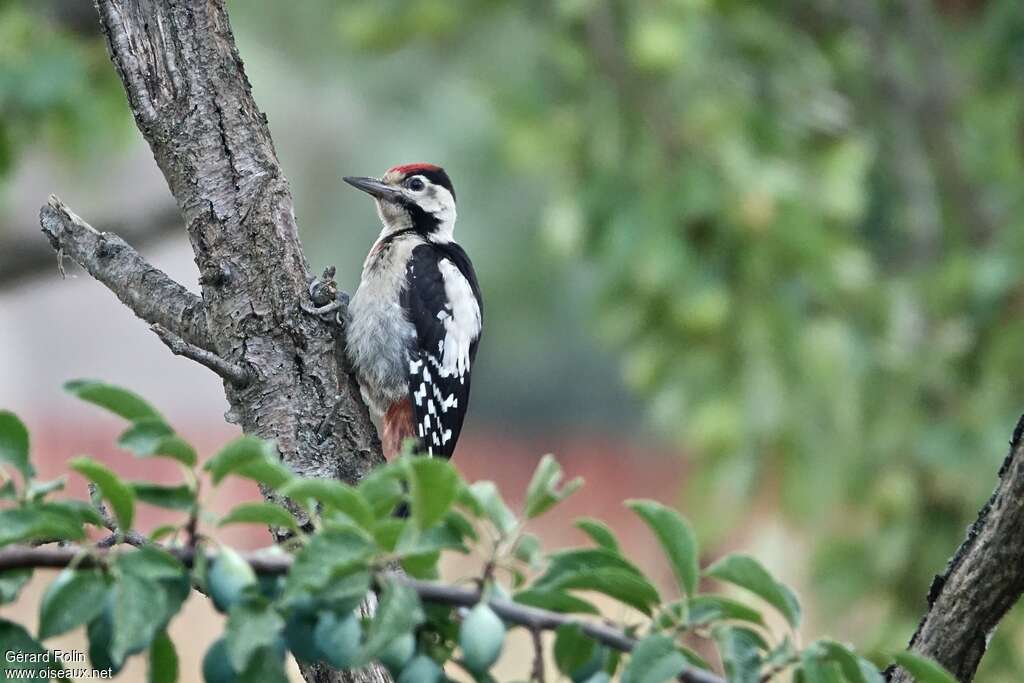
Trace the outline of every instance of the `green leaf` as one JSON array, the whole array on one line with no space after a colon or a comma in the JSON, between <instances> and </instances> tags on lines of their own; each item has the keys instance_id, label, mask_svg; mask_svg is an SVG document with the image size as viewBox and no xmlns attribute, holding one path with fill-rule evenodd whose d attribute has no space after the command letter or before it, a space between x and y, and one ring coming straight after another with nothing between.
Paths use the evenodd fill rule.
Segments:
<instances>
[{"instance_id":1,"label":"green leaf","mask_svg":"<svg viewBox=\"0 0 1024 683\"><path fill-rule=\"evenodd\" d=\"M90 524L98 528L106 529L105 522L94 505L89 502L78 500L56 500L36 505L38 509L45 509L68 518L81 525Z\"/></svg>"},{"instance_id":2,"label":"green leaf","mask_svg":"<svg viewBox=\"0 0 1024 683\"><path fill-rule=\"evenodd\" d=\"M115 561L115 567L122 577L134 577L153 587L155 594L153 598L162 612L151 617L155 625L150 633L155 633L164 629L174 615L178 613L191 592L190 574L179 560L166 551L153 546L145 546L132 552L118 554Z\"/></svg>"},{"instance_id":3,"label":"green leaf","mask_svg":"<svg viewBox=\"0 0 1024 683\"><path fill-rule=\"evenodd\" d=\"M406 460L410 473L411 516L420 530L426 529L441 520L449 510L456 497L460 479L451 464L446 459L415 457Z\"/></svg>"},{"instance_id":4,"label":"green leaf","mask_svg":"<svg viewBox=\"0 0 1024 683\"><path fill-rule=\"evenodd\" d=\"M227 650L232 667L240 671L244 670L252 657L259 649L272 647L281 636L285 625L284 620L266 599L249 599L236 604L230 611L225 632Z\"/></svg>"},{"instance_id":5,"label":"green leaf","mask_svg":"<svg viewBox=\"0 0 1024 683\"><path fill-rule=\"evenodd\" d=\"M599 615L600 611L590 603L563 591L557 590L529 589L515 593L514 601L518 603L560 613L581 613Z\"/></svg>"},{"instance_id":6,"label":"green leaf","mask_svg":"<svg viewBox=\"0 0 1024 683\"><path fill-rule=\"evenodd\" d=\"M481 481L473 483L468 489L469 494L482 513L492 522L501 535L505 536L512 532L517 523L515 516L504 503L494 483L489 481Z\"/></svg>"},{"instance_id":7,"label":"green leaf","mask_svg":"<svg viewBox=\"0 0 1024 683\"><path fill-rule=\"evenodd\" d=\"M163 439L174 434L173 429L159 418L152 417L138 420L120 435L118 439L118 445L138 456L142 457L152 455L157 447Z\"/></svg>"},{"instance_id":8,"label":"green leaf","mask_svg":"<svg viewBox=\"0 0 1024 683\"><path fill-rule=\"evenodd\" d=\"M955 678L936 662L919 654L907 651L894 655L895 663L902 667L914 677L917 683L957 683Z\"/></svg>"},{"instance_id":9,"label":"green leaf","mask_svg":"<svg viewBox=\"0 0 1024 683\"><path fill-rule=\"evenodd\" d=\"M140 652L148 647L158 632L163 627L167 609L167 597L158 582L149 580L135 574L125 573L116 581L112 590L113 604L113 634L110 646L110 656L115 664L120 664L128 655Z\"/></svg>"},{"instance_id":10,"label":"green leaf","mask_svg":"<svg viewBox=\"0 0 1024 683\"><path fill-rule=\"evenodd\" d=\"M64 569L47 588L41 602L39 626L39 638L43 640L69 631L89 622L102 611L109 589L109 582L103 574L95 570L77 570Z\"/></svg>"},{"instance_id":11,"label":"green leaf","mask_svg":"<svg viewBox=\"0 0 1024 683\"><path fill-rule=\"evenodd\" d=\"M29 459L29 435L25 426L14 413L7 411L0 411L0 463L8 464L20 473L25 483L35 476L35 471Z\"/></svg>"},{"instance_id":12,"label":"green leaf","mask_svg":"<svg viewBox=\"0 0 1024 683\"><path fill-rule=\"evenodd\" d=\"M524 514L528 518L537 517L570 495L582 486L583 482L582 477L577 477L560 489L558 487L563 475L562 469L553 456L549 454L543 456L535 471L527 490Z\"/></svg>"},{"instance_id":13,"label":"green leaf","mask_svg":"<svg viewBox=\"0 0 1024 683\"><path fill-rule=\"evenodd\" d=\"M0 500L16 500L17 494L13 479L6 479L0 487Z\"/></svg>"},{"instance_id":14,"label":"green leaf","mask_svg":"<svg viewBox=\"0 0 1024 683\"><path fill-rule=\"evenodd\" d=\"M539 538L535 535L531 533L524 533L518 540L515 545L513 552L514 557L527 565L531 568L539 568L541 557L541 547Z\"/></svg>"},{"instance_id":15,"label":"green leaf","mask_svg":"<svg viewBox=\"0 0 1024 683\"><path fill-rule=\"evenodd\" d=\"M841 644L830 640L818 640L806 649L811 652L815 652L821 657L838 665L848 683L884 683L884 677L871 662L857 655L852 650Z\"/></svg>"},{"instance_id":16,"label":"green leaf","mask_svg":"<svg viewBox=\"0 0 1024 683\"><path fill-rule=\"evenodd\" d=\"M763 616L759 611L731 598L717 595L703 594L689 599L688 606L688 625L693 626L698 626L721 620L737 620L746 621L764 626Z\"/></svg>"},{"instance_id":17,"label":"green leaf","mask_svg":"<svg viewBox=\"0 0 1024 683\"><path fill-rule=\"evenodd\" d=\"M685 599L681 599L662 605L661 606L653 622L652 627L656 630L661 630L672 629L681 625L685 626L689 615L688 604Z\"/></svg>"},{"instance_id":18,"label":"green leaf","mask_svg":"<svg viewBox=\"0 0 1024 683\"><path fill-rule=\"evenodd\" d=\"M50 493L61 490L65 487L66 480L62 477L54 480L39 482L41 481L32 481L26 491L26 496L30 501L37 502L42 500Z\"/></svg>"},{"instance_id":19,"label":"green leaf","mask_svg":"<svg viewBox=\"0 0 1024 683\"><path fill-rule=\"evenodd\" d=\"M257 523L277 527L292 529L297 531L299 527L296 521L289 511L274 502L260 502L242 503L233 509L219 521L218 526L222 527L227 525L241 523Z\"/></svg>"},{"instance_id":20,"label":"green leaf","mask_svg":"<svg viewBox=\"0 0 1024 683\"><path fill-rule=\"evenodd\" d=\"M579 624L565 624L556 629L553 651L556 666L560 672L576 680L578 671L584 667L591 659L596 648L595 640L585 635Z\"/></svg>"},{"instance_id":21,"label":"green leaf","mask_svg":"<svg viewBox=\"0 0 1024 683\"><path fill-rule=\"evenodd\" d=\"M556 587L566 590L583 590L599 592L632 607L650 617L652 606L659 601L656 589L644 578L625 571L613 568L601 568L593 570L582 570L569 574L558 583Z\"/></svg>"},{"instance_id":22,"label":"green leaf","mask_svg":"<svg viewBox=\"0 0 1024 683\"><path fill-rule=\"evenodd\" d=\"M58 664L53 663L54 658L51 654L48 661L42 661L32 662L28 661L16 662L8 661L8 653L15 653L27 655L43 655L47 653L46 649L34 639L30 635L22 626L0 618L0 680L16 680L20 678L30 679L29 675L19 675L9 673L16 671L33 671L37 672L63 668Z\"/></svg>"},{"instance_id":23,"label":"green leaf","mask_svg":"<svg viewBox=\"0 0 1024 683\"><path fill-rule=\"evenodd\" d=\"M747 628L722 625L713 629L712 635L717 643L727 678L730 683L758 683L760 679L760 670L762 662L760 651L764 643L762 639L753 631Z\"/></svg>"},{"instance_id":24,"label":"green leaf","mask_svg":"<svg viewBox=\"0 0 1024 683\"><path fill-rule=\"evenodd\" d=\"M610 528L605 524L599 520L590 518L579 518L573 524L584 533L599 546L616 553L620 551L618 542Z\"/></svg>"},{"instance_id":25,"label":"green leaf","mask_svg":"<svg viewBox=\"0 0 1024 683\"><path fill-rule=\"evenodd\" d=\"M146 482L132 481L129 485L137 499L154 506L170 509L185 510L190 510L195 503L195 493L188 485L164 486Z\"/></svg>"},{"instance_id":26,"label":"green leaf","mask_svg":"<svg viewBox=\"0 0 1024 683\"><path fill-rule=\"evenodd\" d=\"M664 683L675 678L687 668L687 660L676 648L671 638L656 634L642 639L635 647L621 677L621 683ZM734 681L730 678L730 683Z\"/></svg>"},{"instance_id":27,"label":"green leaf","mask_svg":"<svg viewBox=\"0 0 1024 683\"><path fill-rule=\"evenodd\" d=\"M373 524L374 513L367 501L357 489L340 481L310 478L295 478L282 486L277 492L309 510L313 510L310 501L317 501L325 507L342 512L358 525L368 529Z\"/></svg>"},{"instance_id":28,"label":"green leaf","mask_svg":"<svg viewBox=\"0 0 1024 683\"><path fill-rule=\"evenodd\" d=\"M157 636L150 647L147 683L177 683L179 671L179 661L174 645L165 630Z\"/></svg>"},{"instance_id":29,"label":"green leaf","mask_svg":"<svg viewBox=\"0 0 1024 683\"><path fill-rule=\"evenodd\" d=\"M652 606L660 601L657 591L636 567L620 556L602 548L586 548L563 551L551 555L548 570L534 582L534 589L568 589L591 590L603 593L637 609L650 616Z\"/></svg>"},{"instance_id":30,"label":"green leaf","mask_svg":"<svg viewBox=\"0 0 1024 683\"><path fill-rule=\"evenodd\" d=\"M73 380L64 385L65 390L83 400L92 403L132 422L145 419L158 419L162 420L162 416L149 404L135 393L119 387L92 380Z\"/></svg>"},{"instance_id":31,"label":"green leaf","mask_svg":"<svg viewBox=\"0 0 1024 683\"><path fill-rule=\"evenodd\" d=\"M247 667L238 676L234 683L288 683L288 679L285 673L283 657L274 647L263 647L254 653Z\"/></svg>"},{"instance_id":32,"label":"green leaf","mask_svg":"<svg viewBox=\"0 0 1024 683\"><path fill-rule=\"evenodd\" d=\"M119 436L118 444L138 457L165 457L176 460L186 466L191 467L195 465L197 458L194 448L182 438L174 434L173 429L159 418L147 418L137 421Z\"/></svg>"},{"instance_id":33,"label":"green leaf","mask_svg":"<svg viewBox=\"0 0 1024 683\"><path fill-rule=\"evenodd\" d=\"M149 533L149 539L154 542L158 542L164 538L176 532L182 526L179 524L166 524L158 526Z\"/></svg>"},{"instance_id":34,"label":"green leaf","mask_svg":"<svg viewBox=\"0 0 1024 683\"><path fill-rule=\"evenodd\" d=\"M279 488L292 478L291 472L280 462L274 442L247 436L242 436L229 443L208 461L203 468L211 473L214 484L219 484L229 473L258 481L274 488Z\"/></svg>"},{"instance_id":35,"label":"green leaf","mask_svg":"<svg viewBox=\"0 0 1024 683\"><path fill-rule=\"evenodd\" d=\"M707 576L731 583L750 591L776 608L786 619L792 627L796 628L800 624L801 613L799 604L795 596L789 588L775 580L757 560L749 556L740 554L731 554L719 560L705 570Z\"/></svg>"},{"instance_id":36,"label":"green leaf","mask_svg":"<svg viewBox=\"0 0 1024 683\"><path fill-rule=\"evenodd\" d=\"M73 515L58 509L52 509L48 506L39 505L30 507L0 510L0 547L14 543L35 540L49 539L70 540L84 540L85 533L81 523Z\"/></svg>"},{"instance_id":37,"label":"green leaf","mask_svg":"<svg viewBox=\"0 0 1024 683\"><path fill-rule=\"evenodd\" d=\"M669 560L681 591L685 594L691 596L695 595L699 576L698 551L696 537L689 523L674 510L654 501L634 500L625 504L642 518L655 534Z\"/></svg>"},{"instance_id":38,"label":"green leaf","mask_svg":"<svg viewBox=\"0 0 1024 683\"><path fill-rule=\"evenodd\" d=\"M368 559L374 555L375 544L351 527L325 527L321 532L311 537L309 541L296 556L286 581L285 595L293 598L311 592L316 593L324 590L337 572L366 567Z\"/></svg>"},{"instance_id":39,"label":"green leaf","mask_svg":"<svg viewBox=\"0 0 1024 683\"><path fill-rule=\"evenodd\" d=\"M0 571L0 604L5 604L13 602L16 600L20 591L24 586L32 577L32 568L25 568L23 569L12 569Z\"/></svg>"},{"instance_id":40,"label":"green leaf","mask_svg":"<svg viewBox=\"0 0 1024 683\"><path fill-rule=\"evenodd\" d=\"M195 450L190 444L180 437L176 435L163 437L156 445L150 455L173 459L188 467L193 467L196 463L198 458Z\"/></svg>"},{"instance_id":41,"label":"green leaf","mask_svg":"<svg viewBox=\"0 0 1024 683\"><path fill-rule=\"evenodd\" d=\"M801 653L799 670L803 675L804 683L845 683L845 680L841 674L838 666L832 662L821 659L808 652Z\"/></svg>"},{"instance_id":42,"label":"green leaf","mask_svg":"<svg viewBox=\"0 0 1024 683\"><path fill-rule=\"evenodd\" d=\"M409 524L403 526L400 534L394 546L394 552L403 557L426 554L448 549L458 550L464 553L468 552L457 529L445 524L436 525L421 532L415 525Z\"/></svg>"},{"instance_id":43,"label":"green leaf","mask_svg":"<svg viewBox=\"0 0 1024 683\"><path fill-rule=\"evenodd\" d=\"M425 620L425 615L418 595L414 589L400 581L390 580L384 584L377 610L366 632L363 657L368 661L374 659L396 638L410 632Z\"/></svg>"},{"instance_id":44,"label":"green leaf","mask_svg":"<svg viewBox=\"0 0 1024 683\"><path fill-rule=\"evenodd\" d=\"M118 478L116 474L102 464L88 457L82 456L69 461L69 467L78 472L97 485L103 497L111 504L118 526L121 531L131 530L134 519L134 494L131 488Z\"/></svg>"},{"instance_id":45,"label":"green leaf","mask_svg":"<svg viewBox=\"0 0 1024 683\"><path fill-rule=\"evenodd\" d=\"M373 470L362 479L357 488L360 493L369 504L376 517L384 517L390 514L403 495L402 479L401 472L398 468L398 462L393 462Z\"/></svg>"}]
</instances>

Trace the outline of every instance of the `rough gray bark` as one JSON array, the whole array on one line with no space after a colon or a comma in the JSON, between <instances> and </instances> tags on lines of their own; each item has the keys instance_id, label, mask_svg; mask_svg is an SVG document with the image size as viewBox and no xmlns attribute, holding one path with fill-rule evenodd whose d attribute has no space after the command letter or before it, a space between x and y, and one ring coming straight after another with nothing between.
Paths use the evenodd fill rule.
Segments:
<instances>
[{"instance_id":1,"label":"rough gray bark","mask_svg":"<svg viewBox=\"0 0 1024 683\"><path fill-rule=\"evenodd\" d=\"M136 314L208 354L198 354L216 366L245 369L247 382L225 380L229 421L239 424L246 433L276 440L283 460L299 475L356 481L382 460L378 438L354 384L337 357L335 332L328 324L300 310L307 297L308 266L301 249L289 187L277 160L265 118L254 102L222 0L94 0L112 61L123 83L136 123L145 137L181 211L201 276L202 297L197 297L148 264L120 238L90 229L57 201L42 209L41 221L53 244L113 290ZM382 669L345 673L305 667L306 681L363 683L389 680Z\"/></svg>"},{"instance_id":2,"label":"rough gray bark","mask_svg":"<svg viewBox=\"0 0 1024 683\"><path fill-rule=\"evenodd\" d=\"M990 638L998 624L1024 592L1024 438L1024 416L1013 433L1009 452L999 472L998 485L942 574L936 576L928 595L929 608L910 641L909 649L932 658L944 666L962 683L972 680L985 652ZM912 677L902 669L891 668L886 677L891 683L912 683Z\"/></svg>"}]
</instances>

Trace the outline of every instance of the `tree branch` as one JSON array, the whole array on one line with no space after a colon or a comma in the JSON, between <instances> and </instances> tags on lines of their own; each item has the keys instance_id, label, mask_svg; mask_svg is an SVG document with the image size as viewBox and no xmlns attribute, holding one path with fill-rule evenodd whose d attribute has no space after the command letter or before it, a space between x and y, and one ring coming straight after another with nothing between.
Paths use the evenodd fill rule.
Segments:
<instances>
[{"instance_id":1,"label":"tree branch","mask_svg":"<svg viewBox=\"0 0 1024 683\"><path fill-rule=\"evenodd\" d=\"M1024 432L1024 415L1014 430L1009 452L999 472L999 481L990 499L980 511L966 538L948 563L943 573L935 577L927 597L929 607L910 641L909 649L937 660L963 683L971 682L986 650L989 640L997 625L1024 592ZM913 680L906 671L893 667L885 673L891 683L909 683Z\"/></svg>"},{"instance_id":2,"label":"tree branch","mask_svg":"<svg viewBox=\"0 0 1024 683\"><path fill-rule=\"evenodd\" d=\"M187 342L164 327L158 324L153 324L150 328L167 347L173 353L192 360L210 369L239 388L243 388L250 382L250 373L240 365L231 362L210 351L205 350Z\"/></svg>"},{"instance_id":3,"label":"tree branch","mask_svg":"<svg viewBox=\"0 0 1024 683\"><path fill-rule=\"evenodd\" d=\"M206 311L201 299L142 258L133 248L117 235L98 231L75 214L55 196L51 196L47 205L41 208L40 221L43 233L48 237L59 258L67 255L109 289L140 318L151 324L160 324L191 343L201 346L208 345Z\"/></svg>"},{"instance_id":4,"label":"tree branch","mask_svg":"<svg viewBox=\"0 0 1024 683\"><path fill-rule=\"evenodd\" d=\"M0 230L0 286L5 288L34 277L52 273L57 263L54 257L54 250L44 240L28 239L29 231L16 226L9 226ZM180 215L173 206L161 205L135 222L119 221L105 226L109 231L120 236L128 243L140 248L183 229Z\"/></svg>"},{"instance_id":5,"label":"tree branch","mask_svg":"<svg viewBox=\"0 0 1024 683\"><path fill-rule=\"evenodd\" d=\"M549 611L498 598L492 598L487 603L505 623L527 628L532 632L551 631L565 625L578 625L587 636L604 645L623 652L630 652L638 642L620 630L606 624ZM74 547L45 547L11 546L0 551L0 570L34 568L64 568L77 559L77 568L88 568L104 564L112 552L101 549L83 555L83 549ZM424 602L459 607L472 607L480 602L481 595L478 589L414 579L395 571L379 572L376 581L378 585L391 581L402 583L414 589ZM256 573L262 575L283 575L290 571L293 561L292 555L262 552L239 553ZM684 683L726 683L721 677L700 669L689 667L677 678ZM190 547L162 547L188 567L192 567L196 557L195 549ZM208 561L215 558L215 554L209 554Z\"/></svg>"}]
</instances>

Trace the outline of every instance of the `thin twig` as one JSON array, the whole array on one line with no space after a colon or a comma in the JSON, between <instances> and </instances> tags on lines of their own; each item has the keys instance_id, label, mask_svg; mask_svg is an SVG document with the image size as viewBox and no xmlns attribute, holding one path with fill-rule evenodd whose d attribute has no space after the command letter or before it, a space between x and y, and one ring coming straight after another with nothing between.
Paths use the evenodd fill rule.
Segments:
<instances>
[{"instance_id":1,"label":"thin twig","mask_svg":"<svg viewBox=\"0 0 1024 683\"><path fill-rule=\"evenodd\" d=\"M93 482L89 482L88 489L91 503L102 519L105 527L110 531L117 533L117 525L103 501L97 484Z\"/></svg>"},{"instance_id":2,"label":"thin twig","mask_svg":"<svg viewBox=\"0 0 1024 683\"><path fill-rule=\"evenodd\" d=\"M546 683L545 678L544 653L542 638L542 631L538 628L531 628L530 630L534 653L532 680L538 683Z\"/></svg>"},{"instance_id":3,"label":"thin twig","mask_svg":"<svg viewBox=\"0 0 1024 683\"><path fill-rule=\"evenodd\" d=\"M249 372L240 365L231 362L213 352L191 344L161 325L153 324L150 328L173 353L192 360L206 367L239 388L246 386L250 381L251 377Z\"/></svg>"}]
</instances>

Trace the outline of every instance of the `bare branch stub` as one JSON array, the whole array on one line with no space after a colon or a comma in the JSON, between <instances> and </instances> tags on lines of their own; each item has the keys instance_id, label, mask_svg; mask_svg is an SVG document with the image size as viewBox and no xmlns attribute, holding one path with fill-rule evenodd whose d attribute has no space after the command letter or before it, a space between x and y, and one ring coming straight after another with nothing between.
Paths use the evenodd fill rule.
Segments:
<instances>
[{"instance_id":1,"label":"bare branch stub","mask_svg":"<svg viewBox=\"0 0 1024 683\"><path fill-rule=\"evenodd\" d=\"M160 324L191 343L202 346L208 344L206 309L201 299L142 258L140 254L116 234L98 231L75 214L56 197L51 196L48 204L41 208L40 219L42 230L55 250L78 263L93 277L106 286L130 309L140 318L151 324Z\"/></svg>"}]
</instances>

